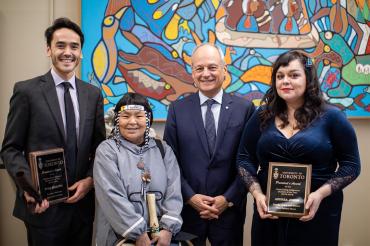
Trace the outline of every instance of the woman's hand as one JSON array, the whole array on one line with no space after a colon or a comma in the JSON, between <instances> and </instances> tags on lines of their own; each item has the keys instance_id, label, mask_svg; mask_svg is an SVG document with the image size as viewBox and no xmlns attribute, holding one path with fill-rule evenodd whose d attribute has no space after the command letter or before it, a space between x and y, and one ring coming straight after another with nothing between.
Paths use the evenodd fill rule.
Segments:
<instances>
[{"instance_id":1,"label":"woman's hand","mask_svg":"<svg viewBox=\"0 0 370 246\"><path fill-rule=\"evenodd\" d=\"M147 233L146 232L144 233L138 237L136 241L135 246L150 246L151 244L151 242Z\"/></svg>"},{"instance_id":2,"label":"woman's hand","mask_svg":"<svg viewBox=\"0 0 370 246\"><path fill-rule=\"evenodd\" d=\"M326 184L324 185L314 192L310 193L310 195L308 197L305 208L310 211L309 212L307 215L301 217L300 220L305 222L313 219L319 207L321 202L323 199L331 194L331 189L330 185Z\"/></svg>"},{"instance_id":3,"label":"woman's hand","mask_svg":"<svg viewBox=\"0 0 370 246\"><path fill-rule=\"evenodd\" d=\"M154 238L151 242L157 246L169 246L171 242L172 234L171 232L163 229L163 230L160 231L159 236L159 237Z\"/></svg>"},{"instance_id":4,"label":"woman's hand","mask_svg":"<svg viewBox=\"0 0 370 246\"><path fill-rule=\"evenodd\" d=\"M269 218L272 219L276 219L279 217L267 213L267 201L266 197L263 193L259 184L260 183L255 182L250 186L249 190L253 197L254 197L258 212L261 218L261 219L265 219Z\"/></svg>"},{"instance_id":5,"label":"woman's hand","mask_svg":"<svg viewBox=\"0 0 370 246\"><path fill-rule=\"evenodd\" d=\"M254 195L255 200L258 212L262 220L263 219L268 219L266 218L272 219L276 219L279 217L267 213L267 201L266 196L262 193L258 193Z\"/></svg>"},{"instance_id":6,"label":"woman's hand","mask_svg":"<svg viewBox=\"0 0 370 246\"><path fill-rule=\"evenodd\" d=\"M316 192L312 192L308 197L307 202L305 208L310 211L309 212L307 215L301 217L300 220L305 222L313 219L316 213L323 198L320 193Z\"/></svg>"}]
</instances>

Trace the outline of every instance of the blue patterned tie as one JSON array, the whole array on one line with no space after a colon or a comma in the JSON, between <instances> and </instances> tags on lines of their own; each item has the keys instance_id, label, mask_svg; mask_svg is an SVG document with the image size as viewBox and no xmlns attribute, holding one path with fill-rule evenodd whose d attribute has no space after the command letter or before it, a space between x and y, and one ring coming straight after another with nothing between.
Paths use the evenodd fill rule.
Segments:
<instances>
[{"instance_id":1,"label":"blue patterned tie","mask_svg":"<svg viewBox=\"0 0 370 246\"><path fill-rule=\"evenodd\" d=\"M211 109L213 104L217 102L212 99L208 99L206 102L207 106L207 109L205 117L205 127L208 143L209 150L211 155L213 154L215 146L216 140L216 134L215 121L213 113Z\"/></svg>"},{"instance_id":2,"label":"blue patterned tie","mask_svg":"<svg viewBox=\"0 0 370 246\"><path fill-rule=\"evenodd\" d=\"M76 123L75 114L71 96L69 89L73 86L68 82L63 82L64 90L65 113L66 119L66 137L67 141L66 142L65 155L68 179L69 185L73 184L75 180L76 169L77 157L77 142Z\"/></svg>"}]
</instances>

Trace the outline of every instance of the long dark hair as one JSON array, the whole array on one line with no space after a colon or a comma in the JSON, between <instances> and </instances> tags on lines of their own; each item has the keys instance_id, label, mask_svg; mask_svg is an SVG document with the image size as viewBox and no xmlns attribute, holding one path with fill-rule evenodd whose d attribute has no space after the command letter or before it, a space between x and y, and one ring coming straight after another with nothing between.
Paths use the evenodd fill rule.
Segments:
<instances>
[{"instance_id":1,"label":"long dark hair","mask_svg":"<svg viewBox=\"0 0 370 246\"><path fill-rule=\"evenodd\" d=\"M316 70L310 58L300 51L293 50L282 54L279 56L273 66L272 76L271 79L272 83L270 87L263 98L261 103L266 105L260 113L261 125L261 129L265 128L269 120L277 116L282 120L281 128L283 128L289 124L287 112L287 107L286 103L278 94L276 88L276 75L279 68L288 66L291 61L298 60L303 66L306 78L306 89L304 93L304 103L300 108L296 110L294 116L297 121L297 128L302 129L308 126L315 118L319 116L323 109L324 101L317 75Z\"/></svg>"}]
</instances>

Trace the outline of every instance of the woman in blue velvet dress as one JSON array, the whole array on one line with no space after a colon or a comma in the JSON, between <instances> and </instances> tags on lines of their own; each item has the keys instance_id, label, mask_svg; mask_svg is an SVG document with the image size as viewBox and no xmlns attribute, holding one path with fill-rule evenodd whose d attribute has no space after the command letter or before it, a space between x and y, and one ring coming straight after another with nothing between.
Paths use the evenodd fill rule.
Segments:
<instances>
[{"instance_id":1,"label":"woman in blue velvet dress","mask_svg":"<svg viewBox=\"0 0 370 246\"><path fill-rule=\"evenodd\" d=\"M360 160L355 132L343 113L336 108L324 102L315 69L310 60L303 53L296 51L290 51L279 56L273 67L272 78L272 85L263 99L263 104L253 115L245 127L239 149L237 160L239 172L255 200L252 227L252 245L337 245L343 198L343 188L355 180L360 172ZM299 219L278 217L267 213L266 195L267 176L269 162L278 162L312 164L312 171L311 192L308 197L306 207L309 211L308 215L303 216Z\"/></svg>"}]
</instances>

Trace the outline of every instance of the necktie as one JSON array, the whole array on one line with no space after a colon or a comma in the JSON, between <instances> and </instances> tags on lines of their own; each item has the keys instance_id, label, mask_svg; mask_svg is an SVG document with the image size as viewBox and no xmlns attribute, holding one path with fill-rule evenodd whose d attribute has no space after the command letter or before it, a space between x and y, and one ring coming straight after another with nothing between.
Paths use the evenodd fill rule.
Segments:
<instances>
[{"instance_id":1,"label":"necktie","mask_svg":"<svg viewBox=\"0 0 370 246\"><path fill-rule=\"evenodd\" d=\"M63 82L64 90L65 113L66 119L66 147L65 151L67 172L69 184L73 184L75 180L75 176L77 157L77 144L76 123L74 109L69 89L73 86L68 82Z\"/></svg>"},{"instance_id":2,"label":"necktie","mask_svg":"<svg viewBox=\"0 0 370 246\"><path fill-rule=\"evenodd\" d=\"M207 107L207 109L205 117L205 127L208 143L209 150L211 155L213 154L215 146L216 140L216 133L215 122L213 113L211 109L213 104L216 103L213 99L209 99L206 101Z\"/></svg>"}]
</instances>

